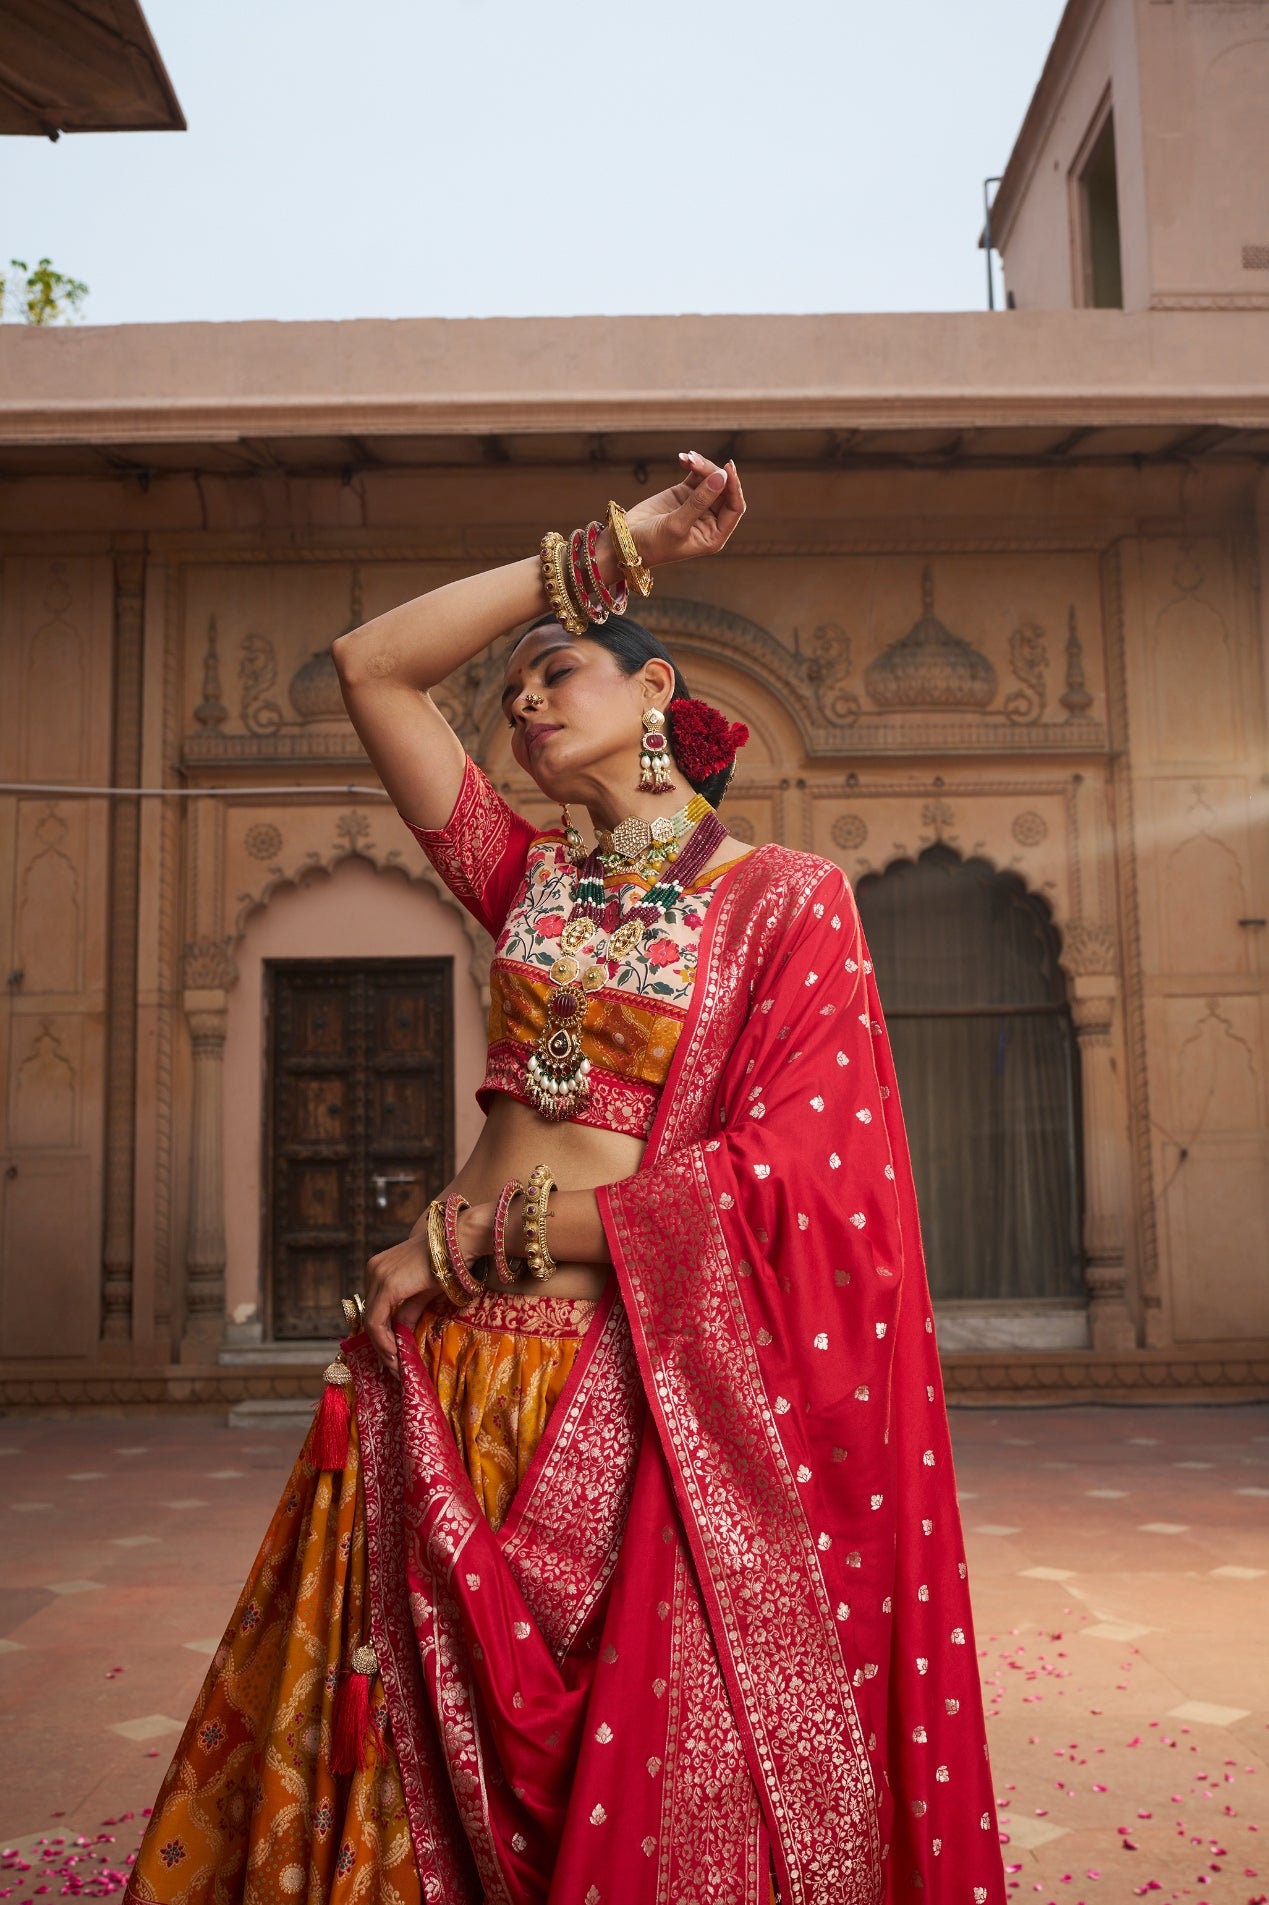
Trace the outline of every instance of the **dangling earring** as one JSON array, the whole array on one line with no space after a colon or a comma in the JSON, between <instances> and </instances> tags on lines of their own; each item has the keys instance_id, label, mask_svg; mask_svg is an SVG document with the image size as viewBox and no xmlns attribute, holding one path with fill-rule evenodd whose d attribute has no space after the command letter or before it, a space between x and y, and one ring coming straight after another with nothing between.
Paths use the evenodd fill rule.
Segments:
<instances>
[{"instance_id":1,"label":"dangling earring","mask_svg":"<svg viewBox=\"0 0 1269 1905\"><path fill-rule=\"evenodd\" d=\"M650 707L643 711L642 722L644 731L640 756L639 791L660 794L675 791L675 784L670 777L670 759L665 732L665 716L658 708Z\"/></svg>"},{"instance_id":2,"label":"dangling earring","mask_svg":"<svg viewBox=\"0 0 1269 1905\"><path fill-rule=\"evenodd\" d=\"M584 842L579 831L572 822L568 804L563 804L561 812L561 821L564 829L566 849L569 860L574 867L579 867L585 862L586 854Z\"/></svg>"}]
</instances>

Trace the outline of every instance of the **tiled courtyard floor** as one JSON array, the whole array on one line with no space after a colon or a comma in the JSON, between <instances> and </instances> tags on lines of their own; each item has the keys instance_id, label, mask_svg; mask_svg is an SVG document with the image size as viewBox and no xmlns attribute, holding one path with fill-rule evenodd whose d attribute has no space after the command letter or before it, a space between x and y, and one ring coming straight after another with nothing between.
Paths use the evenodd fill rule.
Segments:
<instances>
[{"instance_id":1,"label":"tiled courtyard floor","mask_svg":"<svg viewBox=\"0 0 1269 1905\"><path fill-rule=\"evenodd\" d=\"M1070 1905L1192 1898L1241 1905L1269 1896L1269 1406L1064 1408L952 1415L1005 1855L1016 1897ZM151 1417L0 1421L0 1836L9 1849L0 1896L111 1895L123 1866L299 1445L296 1430L232 1431L215 1419Z\"/></svg>"}]
</instances>

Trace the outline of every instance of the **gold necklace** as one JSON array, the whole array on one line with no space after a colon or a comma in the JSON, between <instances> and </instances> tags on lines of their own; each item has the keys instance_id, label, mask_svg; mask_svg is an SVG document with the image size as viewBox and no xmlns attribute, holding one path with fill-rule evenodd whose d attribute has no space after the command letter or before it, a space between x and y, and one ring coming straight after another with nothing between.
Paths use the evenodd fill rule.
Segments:
<instances>
[{"instance_id":1,"label":"gold necklace","mask_svg":"<svg viewBox=\"0 0 1269 1905\"><path fill-rule=\"evenodd\" d=\"M611 830L597 829L597 838L602 865L606 871L634 872L648 879L667 861L676 857L679 843L711 809L704 796L698 793L673 815L659 815L651 820L638 816L627 816Z\"/></svg>"}]
</instances>

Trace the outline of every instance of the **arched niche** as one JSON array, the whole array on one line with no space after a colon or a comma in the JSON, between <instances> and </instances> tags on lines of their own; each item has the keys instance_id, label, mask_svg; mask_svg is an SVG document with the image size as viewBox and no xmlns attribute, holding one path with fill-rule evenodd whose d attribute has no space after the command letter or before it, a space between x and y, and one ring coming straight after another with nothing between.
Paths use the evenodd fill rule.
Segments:
<instances>
[{"instance_id":1,"label":"arched niche","mask_svg":"<svg viewBox=\"0 0 1269 1905\"><path fill-rule=\"evenodd\" d=\"M944 1302L1085 1302L1080 1248L1077 1065L1060 938L1049 908L1017 875L939 843L860 880L856 892L891 1036L920 1200L932 1294Z\"/></svg>"},{"instance_id":2,"label":"arched niche","mask_svg":"<svg viewBox=\"0 0 1269 1905\"><path fill-rule=\"evenodd\" d=\"M449 910L467 939L467 968L486 1009L489 1003L488 972L493 943L483 928L452 895L418 845L380 851L364 841L354 847L338 846L332 851L311 850L271 869L268 877L259 891L240 895L234 930L224 942L231 957L258 911L270 905L277 896L324 873L330 875L350 861L392 876L400 876L416 887L429 889L440 904Z\"/></svg>"},{"instance_id":3,"label":"arched niche","mask_svg":"<svg viewBox=\"0 0 1269 1905\"><path fill-rule=\"evenodd\" d=\"M242 923L236 950L237 980L229 991L224 1066L225 1296L228 1319L247 1335L261 1306L264 1133L267 1099L264 967L269 959L452 958L454 984L455 1143L458 1160L469 1154L483 1121L473 1095L483 1073L485 1049L484 1007L471 967L471 944L460 909L426 882L411 878L404 868L378 869L364 856L351 854L270 887L267 904L258 905Z\"/></svg>"},{"instance_id":4,"label":"arched niche","mask_svg":"<svg viewBox=\"0 0 1269 1905\"><path fill-rule=\"evenodd\" d=\"M1234 667L1226 624L1217 609L1195 592L1186 592L1167 604L1154 622L1149 647L1159 758L1170 763L1227 761L1237 745L1238 726Z\"/></svg>"}]
</instances>

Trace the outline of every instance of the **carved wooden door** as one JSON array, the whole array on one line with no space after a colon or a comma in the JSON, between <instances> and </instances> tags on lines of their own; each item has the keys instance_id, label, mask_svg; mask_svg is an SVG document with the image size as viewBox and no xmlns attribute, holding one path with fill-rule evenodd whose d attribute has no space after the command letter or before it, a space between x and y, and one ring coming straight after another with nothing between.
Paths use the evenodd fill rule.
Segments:
<instances>
[{"instance_id":1,"label":"carved wooden door","mask_svg":"<svg viewBox=\"0 0 1269 1905\"><path fill-rule=\"evenodd\" d=\"M368 1257L405 1237L421 1209L453 1176L453 1060L452 960L440 959L269 962L269 1026L268 1329L274 1339L308 1339L342 1333L340 1297L362 1289Z\"/></svg>"}]
</instances>

